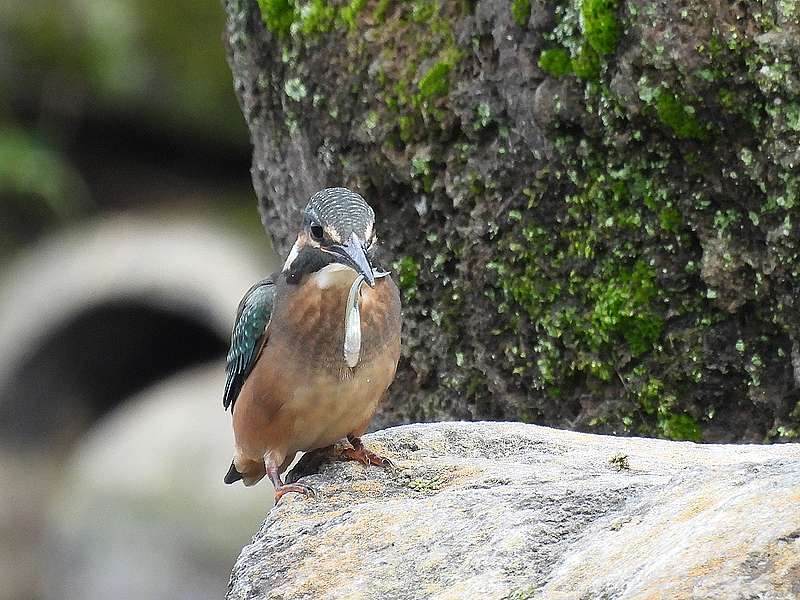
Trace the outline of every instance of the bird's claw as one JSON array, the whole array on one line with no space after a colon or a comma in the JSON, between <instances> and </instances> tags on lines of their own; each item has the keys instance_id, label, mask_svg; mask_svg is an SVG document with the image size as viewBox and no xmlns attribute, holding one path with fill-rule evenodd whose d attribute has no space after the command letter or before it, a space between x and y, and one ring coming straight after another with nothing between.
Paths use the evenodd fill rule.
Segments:
<instances>
[{"instance_id":1,"label":"bird's claw","mask_svg":"<svg viewBox=\"0 0 800 600\"><path fill-rule=\"evenodd\" d=\"M276 506L279 501L286 493L293 492L302 494L307 498L312 498L316 497L316 491L308 485L296 483L286 484L280 486L275 489L274 502Z\"/></svg>"},{"instance_id":2,"label":"bird's claw","mask_svg":"<svg viewBox=\"0 0 800 600\"><path fill-rule=\"evenodd\" d=\"M396 468L393 462L389 459L381 456L367 449L362 444L361 446L352 448L345 448L340 451L340 457L345 460L350 460L359 462L368 467L373 465L383 467L392 470Z\"/></svg>"}]
</instances>

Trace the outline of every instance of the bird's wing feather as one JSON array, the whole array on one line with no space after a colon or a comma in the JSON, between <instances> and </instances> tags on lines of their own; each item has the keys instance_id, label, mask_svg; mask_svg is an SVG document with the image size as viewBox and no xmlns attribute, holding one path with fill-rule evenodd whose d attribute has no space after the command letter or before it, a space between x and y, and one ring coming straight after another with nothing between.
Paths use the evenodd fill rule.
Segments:
<instances>
[{"instance_id":1,"label":"bird's wing feather","mask_svg":"<svg viewBox=\"0 0 800 600\"><path fill-rule=\"evenodd\" d=\"M269 277L258 282L251 287L240 302L234 327L232 332L230 349L227 356L226 381L222 407L232 409L245 380L256 362L265 338L273 307L275 289L273 277Z\"/></svg>"}]
</instances>

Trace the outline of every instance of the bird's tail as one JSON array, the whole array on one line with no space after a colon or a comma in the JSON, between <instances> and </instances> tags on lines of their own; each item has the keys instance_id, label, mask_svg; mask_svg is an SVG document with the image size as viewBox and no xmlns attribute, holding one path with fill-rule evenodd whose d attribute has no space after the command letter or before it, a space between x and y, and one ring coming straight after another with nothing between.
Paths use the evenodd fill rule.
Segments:
<instances>
[{"instance_id":1,"label":"bird's tail","mask_svg":"<svg viewBox=\"0 0 800 600\"><path fill-rule=\"evenodd\" d=\"M231 484L242 479L242 474L237 470L233 461L232 461L229 469L227 473L224 478L224 484Z\"/></svg>"},{"instance_id":2,"label":"bird's tail","mask_svg":"<svg viewBox=\"0 0 800 600\"><path fill-rule=\"evenodd\" d=\"M264 461L250 460L238 456L233 462L224 478L225 484L231 484L236 482L242 480L245 486L252 486L259 482L266 474L266 470ZM239 467L235 466L238 461Z\"/></svg>"}]
</instances>

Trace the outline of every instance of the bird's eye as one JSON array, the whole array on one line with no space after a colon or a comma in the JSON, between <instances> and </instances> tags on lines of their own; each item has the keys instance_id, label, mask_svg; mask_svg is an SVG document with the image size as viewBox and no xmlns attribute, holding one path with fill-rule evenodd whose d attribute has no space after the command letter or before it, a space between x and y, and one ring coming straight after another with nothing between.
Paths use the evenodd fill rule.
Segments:
<instances>
[{"instance_id":1,"label":"bird's eye","mask_svg":"<svg viewBox=\"0 0 800 600\"><path fill-rule=\"evenodd\" d=\"M323 239L324 233L322 226L318 224L312 224L310 228L311 235L315 240L320 241Z\"/></svg>"}]
</instances>

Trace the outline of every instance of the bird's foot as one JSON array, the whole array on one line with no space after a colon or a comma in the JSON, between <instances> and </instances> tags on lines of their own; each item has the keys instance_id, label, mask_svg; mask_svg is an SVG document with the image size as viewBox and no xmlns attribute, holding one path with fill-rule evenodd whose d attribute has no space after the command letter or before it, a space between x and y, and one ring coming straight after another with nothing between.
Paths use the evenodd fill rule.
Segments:
<instances>
[{"instance_id":1,"label":"bird's foot","mask_svg":"<svg viewBox=\"0 0 800 600\"><path fill-rule=\"evenodd\" d=\"M367 466L373 465L390 468L395 465L387 458L381 456L365 448L358 449L352 448L344 448L339 451L339 458L343 460L350 460L359 462Z\"/></svg>"},{"instance_id":2,"label":"bird's foot","mask_svg":"<svg viewBox=\"0 0 800 600\"><path fill-rule=\"evenodd\" d=\"M304 484L294 482L288 484L283 482L276 466L272 465L267 467L267 474L274 487L274 502L275 506L286 493L293 492L302 494L307 498L316 496L315 490L309 486Z\"/></svg>"},{"instance_id":3,"label":"bird's foot","mask_svg":"<svg viewBox=\"0 0 800 600\"><path fill-rule=\"evenodd\" d=\"M339 450L339 455L340 459L357 461L367 466L374 465L390 469L395 467L394 463L387 458L381 456L367 449L363 444L359 438L347 436L353 448L343 448Z\"/></svg>"},{"instance_id":4,"label":"bird's foot","mask_svg":"<svg viewBox=\"0 0 800 600\"><path fill-rule=\"evenodd\" d=\"M316 496L315 490L309 486L297 483L293 483L291 484L283 484L275 487L274 501L276 505L279 501L286 493L293 492L302 494L308 498L312 498Z\"/></svg>"}]
</instances>

